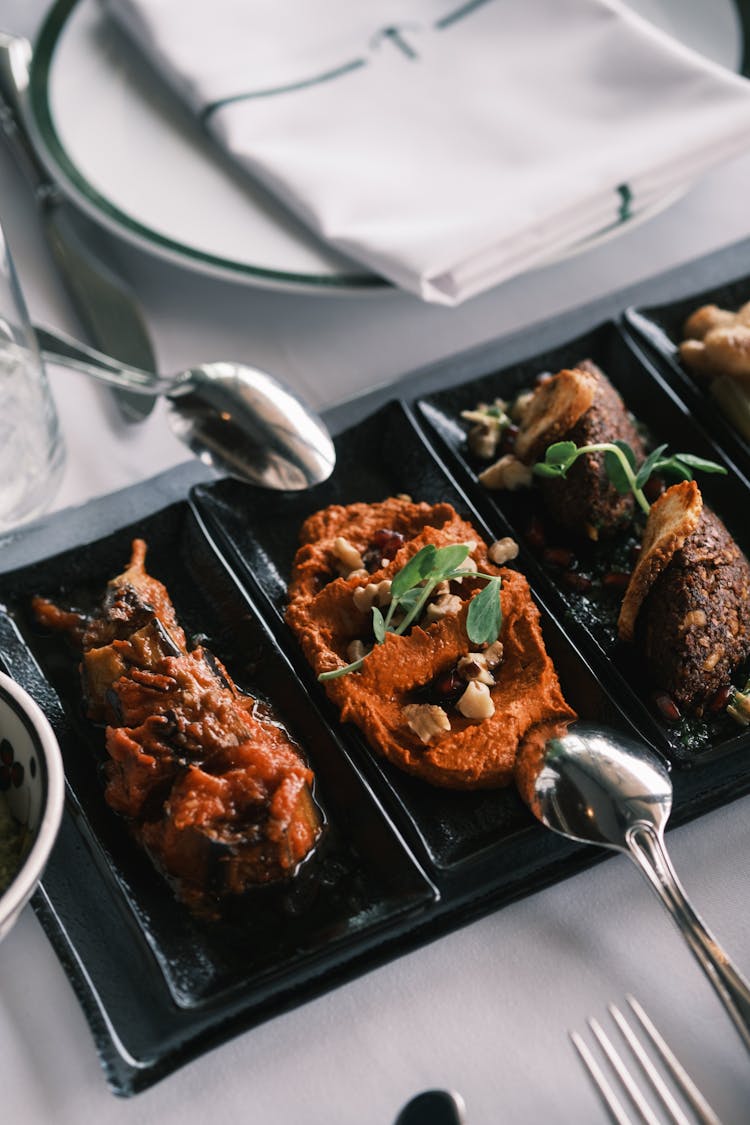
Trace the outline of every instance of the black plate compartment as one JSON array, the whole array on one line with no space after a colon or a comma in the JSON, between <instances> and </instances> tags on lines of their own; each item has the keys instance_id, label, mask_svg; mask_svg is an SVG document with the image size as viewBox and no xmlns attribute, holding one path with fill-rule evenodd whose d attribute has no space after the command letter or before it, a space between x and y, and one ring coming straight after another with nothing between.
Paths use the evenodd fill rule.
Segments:
<instances>
[{"instance_id":1,"label":"black plate compartment","mask_svg":"<svg viewBox=\"0 0 750 1125\"><path fill-rule=\"evenodd\" d=\"M363 957L372 957L437 899L437 892L413 859L334 733L328 729L246 593L235 583L184 501L86 546L0 577L0 593L6 608L0 616L0 660L45 709L57 728L65 763L68 794L63 829L45 876L39 912L78 989L112 1086L120 1094L144 1087L205 1047L323 989ZM125 822L105 804L98 768L104 757L103 731L83 716L76 654L60 635L45 633L32 619L28 600L37 592L83 604L100 594L107 580L123 570L135 535L148 540L148 570L165 583L189 638L198 635L227 665L239 686L269 704L308 758L316 774L315 795L328 820L322 844L290 885L252 892L217 921L197 918L175 899L171 889L130 836Z\"/></svg>"},{"instance_id":2,"label":"black plate compartment","mask_svg":"<svg viewBox=\"0 0 750 1125\"><path fill-rule=\"evenodd\" d=\"M333 479L306 495L273 496L233 481L197 487L192 499L209 529L239 569L241 582L253 583L273 618L271 625L298 672L333 727L339 723L337 712L312 674L283 620L287 586L302 522L311 513L327 505L380 500L402 492L430 503L447 501L473 522L482 535L492 537L462 490L436 458L407 407L394 402L337 439L337 471ZM367 774L407 839L441 888L474 897L492 887L496 892L509 875L526 865L529 872L543 869L558 844L541 843L541 834L514 790L455 792L438 789L407 775L375 755L353 724L338 727L357 765ZM603 689L584 660L542 604L540 608L546 644L558 670L565 695L582 715L627 727L620 710Z\"/></svg>"},{"instance_id":3,"label":"black plate compartment","mask_svg":"<svg viewBox=\"0 0 750 1125\"><path fill-rule=\"evenodd\" d=\"M689 413L688 409L619 326L609 321L582 336L531 359L420 400L418 407L441 456L445 457L497 537L511 535L522 545L519 563L565 629L591 655L597 675L609 687L643 737L678 765L692 766L750 746L750 736L726 716L677 724L666 723L654 704L636 652L616 639L616 622L623 589L602 589L596 580L589 590L572 589L570 574L550 559L549 548L580 549L582 576L588 575L587 548L580 548L562 532L552 532L542 504L534 489L514 492L489 492L476 479L484 464L470 454L465 440L469 426L460 419L461 411L498 397L510 400L521 390L532 386L540 372L556 372L589 357L605 371L654 444L667 442L672 451L691 452L726 465L728 476L699 474L699 484L707 502L721 515L745 552L750 554L750 537L745 516L750 499L747 482ZM632 566L631 541L622 536L611 545L602 542L591 555L607 573L628 571ZM544 524L544 542L538 542L538 525Z\"/></svg>"}]
</instances>

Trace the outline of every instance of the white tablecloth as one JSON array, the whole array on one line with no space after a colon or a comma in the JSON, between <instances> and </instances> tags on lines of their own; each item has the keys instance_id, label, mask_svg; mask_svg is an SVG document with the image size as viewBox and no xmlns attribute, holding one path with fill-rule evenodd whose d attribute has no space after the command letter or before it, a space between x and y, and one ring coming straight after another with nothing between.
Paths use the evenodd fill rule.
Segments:
<instances>
[{"instance_id":1,"label":"white tablecloth","mask_svg":"<svg viewBox=\"0 0 750 1125\"><path fill-rule=\"evenodd\" d=\"M230 1041L131 1101L116 1100L107 1090L86 1023L61 968L29 908L0 950L0 1118L21 1125L197 1125L208 1120L269 1125L390 1125L402 1103L420 1088L452 1086L464 1093L471 1125L548 1122L597 1123L605 1118L578 1065L565 1033L631 990L642 998L726 1124L746 1125L750 1111L750 1068L746 1051L692 958L633 866L620 857L481 920ZM400 294L341 299L273 294L202 279L121 246L117 255L141 297L163 370L224 354L249 359L280 373L321 407L423 364L549 316L750 234L750 155L708 178L664 216L580 258L513 282L455 311L426 307ZM67 472L55 505L71 504L151 475L185 458L158 411L139 429L121 424L106 393L69 372L53 371L52 380L69 449ZM741 968L750 975L750 798L746 797L669 835L675 862L695 903ZM33 316L73 331L74 323L49 261L25 186L0 146L0 197L3 217ZM0 26L30 30L26 0L0 0Z\"/></svg>"}]
</instances>

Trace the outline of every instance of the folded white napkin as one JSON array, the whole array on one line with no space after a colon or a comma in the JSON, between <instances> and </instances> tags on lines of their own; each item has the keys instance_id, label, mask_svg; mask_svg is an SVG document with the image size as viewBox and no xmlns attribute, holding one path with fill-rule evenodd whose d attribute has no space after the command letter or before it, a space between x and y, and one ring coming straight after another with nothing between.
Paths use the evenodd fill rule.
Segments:
<instances>
[{"instance_id":1,"label":"folded white napkin","mask_svg":"<svg viewBox=\"0 0 750 1125\"><path fill-rule=\"evenodd\" d=\"M616 0L203 0L102 0L234 157L332 245L402 287L432 301L453 305L527 268L556 251L621 220L750 145L750 83L713 64L653 28Z\"/></svg>"}]
</instances>

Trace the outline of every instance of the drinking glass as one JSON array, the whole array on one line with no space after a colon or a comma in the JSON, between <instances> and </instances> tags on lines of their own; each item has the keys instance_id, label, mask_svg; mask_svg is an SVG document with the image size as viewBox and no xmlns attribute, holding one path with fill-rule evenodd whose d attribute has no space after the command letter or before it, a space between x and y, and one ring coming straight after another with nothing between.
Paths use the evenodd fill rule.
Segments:
<instances>
[{"instance_id":1,"label":"drinking glass","mask_svg":"<svg viewBox=\"0 0 750 1125\"><path fill-rule=\"evenodd\" d=\"M59 483L64 462L64 447L54 404L4 233L0 226L0 533L42 512L51 501Z\"/></svg>"}]
</instances>

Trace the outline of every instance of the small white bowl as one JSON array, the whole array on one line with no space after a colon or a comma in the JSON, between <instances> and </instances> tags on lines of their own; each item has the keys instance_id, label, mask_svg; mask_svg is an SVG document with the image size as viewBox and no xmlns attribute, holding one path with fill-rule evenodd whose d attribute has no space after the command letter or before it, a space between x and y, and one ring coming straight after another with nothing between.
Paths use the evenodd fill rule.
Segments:
<instances>
[{"instance_id":1,"label":"small white bowl","mask_svg":"<svg viewBox=\"0 0 750 1125\"><path fill-rule=\"evenodd\" d=\"M0 673L0 789L14 816L25 829L24 848L19 868L10 884L0 896L0 940L6 936L38 884L51 851L60 825L64 799L64 770L58 742L44 714L28 694L6 675Z\"/></svg>"}]
</instances>

